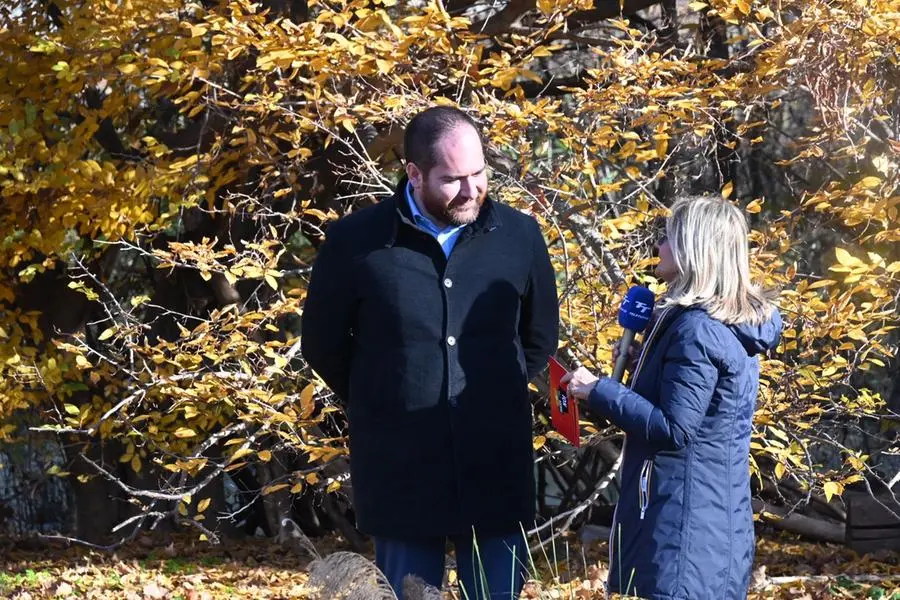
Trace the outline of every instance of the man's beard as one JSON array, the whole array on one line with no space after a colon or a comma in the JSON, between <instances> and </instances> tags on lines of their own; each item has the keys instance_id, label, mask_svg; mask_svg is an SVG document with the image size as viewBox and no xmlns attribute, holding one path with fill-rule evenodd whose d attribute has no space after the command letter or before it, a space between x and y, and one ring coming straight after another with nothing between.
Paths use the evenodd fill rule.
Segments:
<instances>
[{"instance_id":1,"label":"man's beard","mask_svg":"<svg viewBox=\"0 0 900 600\"><path fill-rule=\"evenodd\" d=\"M444 206L441 200L432 195L425 185L421 191L422 202L425 209L432 217L443 223L455 226L469 225L475 221L486 198L486 191L473 199L465 199L458 196L451 201L448 205Z\"/></svg>"}]
</instances>

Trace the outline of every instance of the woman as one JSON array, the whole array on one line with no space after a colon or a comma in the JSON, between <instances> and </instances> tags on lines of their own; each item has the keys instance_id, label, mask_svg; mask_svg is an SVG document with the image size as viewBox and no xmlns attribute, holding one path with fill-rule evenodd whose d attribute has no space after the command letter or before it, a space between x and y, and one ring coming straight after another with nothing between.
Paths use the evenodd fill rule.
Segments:
<instances>
[{"instance_id":1,"label":"woman","mask_svg":"<svg viewBox=\"0 0 900 600\"><path fill-rule=\"evenodd\" d=\"M754 538L750 491L749 445L758 387L759 355L776 347L781 331L781 317L766 295L750 282L747 223L738 208L717 198L698 197L676 201L665 226L666 236L660 241L657 274L669 285L628 386L609 378L598 379L583 368L566 375L569 395L588 402L589 409L618 425L626 434L620 493L610 541L609 592L630 593L647 599L724 600L746 598L754 553Z\"/></svg>"}]
</instances>

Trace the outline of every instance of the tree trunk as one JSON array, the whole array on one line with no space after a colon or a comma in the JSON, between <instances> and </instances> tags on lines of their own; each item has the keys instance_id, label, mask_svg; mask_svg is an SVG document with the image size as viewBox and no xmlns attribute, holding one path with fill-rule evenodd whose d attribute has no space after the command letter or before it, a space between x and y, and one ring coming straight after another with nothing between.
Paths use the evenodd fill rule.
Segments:
<instances>
[{"instance_id":1,"label":"tree trunk","mask_svg":"<svg viewBox=\"0 0 900 600\"><path fill-rule=\"evenodd\" d=\"M259 483L262 489L261 493L268 526L273 535L281 538L285 520L291 518L291 510L290 495L287 489L283 489L267 494L265 492L266 487L280 479L286 472L284 468L274 457L269 463L260 462L257 469Z\"/></svg>"},{"instance_id":2,"label":"tree trunk","mask_svg":"<svg viewBox=\"0 0 900 600\"><path fill-rule=\"evenodd\" d=\"M124 519L124 509L128 501L123 490L101 475L81 457L82 445L66 446L67 457L70 467L75 503L75 535L78 539L97 544L107 543L112 537L112 529ZM88 458L99 464L108 466L114 471L122 449L120 443L107 441L98 443L91 442L84 451ZM78 481L79 476L90 477L85 482Z\"/></svg>"}]
</instances>

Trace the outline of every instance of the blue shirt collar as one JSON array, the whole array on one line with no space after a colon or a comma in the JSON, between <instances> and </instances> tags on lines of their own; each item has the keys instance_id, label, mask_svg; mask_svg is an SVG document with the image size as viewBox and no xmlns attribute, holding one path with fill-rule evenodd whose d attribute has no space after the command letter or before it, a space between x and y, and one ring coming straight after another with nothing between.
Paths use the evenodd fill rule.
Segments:
<instances>
[{"instance_id":1,"label":"blue shirt collar","mask_svg":"<svg viewBox=\"0 0 900 600\"><path fill-rule=\"evenodd\" d=\"M463 229L465 225L454 226L448 225L441 229L421 212L413 196L412 187L411 183L407 183L406 190L406 196L414 222L420 227L433 234L445 233Z\"/></svg>"}]
</instances>

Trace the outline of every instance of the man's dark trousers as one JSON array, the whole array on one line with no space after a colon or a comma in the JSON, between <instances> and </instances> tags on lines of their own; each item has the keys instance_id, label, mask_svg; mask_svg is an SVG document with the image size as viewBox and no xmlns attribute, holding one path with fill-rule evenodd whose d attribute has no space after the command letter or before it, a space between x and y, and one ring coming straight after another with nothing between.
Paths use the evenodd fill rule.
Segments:
<instances>
[{"instance_id":1,"label":"man's dark trousers","mask_svg":"<svg viewBox=\"0 0 900 600\"><path fill-rule=\"evenodd\" d=\"M449 538L455 549L460 596L464 600L512 600L518 598L523 585L528 561L528 549L521 533L500 537L475 538L474 543L472 535L453 536ZM376 564L385 575L399 598L403 600L403 581L407 575L412 574L422 579L428 584L440 589L443 581L447 537L431 537L403 540L377 537L375 541Z\"/></svg>"}]
</instances>

